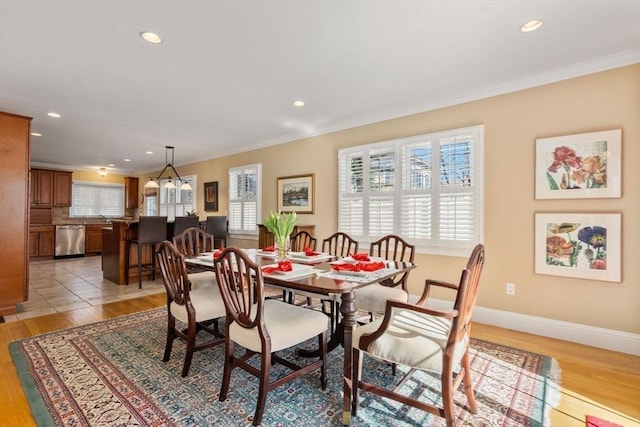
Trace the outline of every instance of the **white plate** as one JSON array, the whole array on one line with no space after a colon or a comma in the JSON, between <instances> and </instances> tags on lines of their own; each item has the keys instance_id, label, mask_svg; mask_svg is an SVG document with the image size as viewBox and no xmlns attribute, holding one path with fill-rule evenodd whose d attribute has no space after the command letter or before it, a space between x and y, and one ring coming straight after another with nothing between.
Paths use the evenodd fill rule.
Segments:
<instances>
[{"instance_id":1,"label":"white plate","mask_svg":"<svg viewBox=\"0 0 640 427\"><path fill-rule=\"evenodd\" d=\"M289 252L288 255L289 258L302 260L309 261L322 260L327 259L332 257L330 254L326 253L319 253L316 255L307 255L303 252Z\"/></svg>"},{"instance_id":2,"label":"white plate","mask_svg":"<svg viewBox=\"0 0 640 427\"><path fill-rule=\"evenodd\" d=\"M385 261L385 259L381 257L369 256L369 261L358 261L351 257L352 256L349 256L342 258L339 260L331 262L331 264L353 264L358 262L367 263L382 261Z\"/></svg>"},{"instance_id":3,"label":"white plate","mask_svg":"<svg viewBox=\"0 0 640 427\"><path fill-rule=\"evenodd\" d=\"M277 253L276 251L267 251L257 250L256 253L256 255L263 257L274 257L278 254Z\"/></svg>"}]
</instances>

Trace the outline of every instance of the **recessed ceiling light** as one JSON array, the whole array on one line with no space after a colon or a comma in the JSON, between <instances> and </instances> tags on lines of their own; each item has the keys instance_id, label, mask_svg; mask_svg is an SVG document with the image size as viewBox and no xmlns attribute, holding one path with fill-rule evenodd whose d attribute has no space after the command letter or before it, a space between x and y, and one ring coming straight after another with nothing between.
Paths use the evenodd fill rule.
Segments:
<instances>
[{"instance_id":1,"label":"recessed ceiling light","mask_svg":"<svg viewBox=\"0 0 640 427\"><path fill-rule=\"evenodd\" d=\"M108 164L109 167L115 167L115 164Z\"/></svg>"},{"instance_id":2,"label":"recessed ceiling light","mask_svg":"<svg viewBox=\"0 0 640 427\"><path fill-rule=\"evenodd\" d=\"M49 111L48 116L56 118L60 118L62 116L59 114L54 112L50 112Z\"/></svg>"},{"instance_id":3,"label":"recessed ceiling light","mask_svg":"<svg viewBox=\"0 0 640 427\"><path fill-rule=\"evenodd\" d=\"M151 151L146 151L146 154L153 154L153 152Z\"/></svg>"},{"instance_id":4,"label":"recessed ceiling light","mask_svg":"<svg viewBox=\"0 0 640 427\"><path fill-rule=\"evenodd\" d=\"M32 132L31 131L31 135L34 136L42 136L40 133Z\"/></svg>"},{"instance_id":5,"label":"recessed ceiling light","mask_svg":"<svg viewBox=\"0 0 640 427\"><path fill-rule=\"evenodd\" d=\"M538 29L543 25L543 21L539 19L534 19L536 20L531 20L523 24L520 28L521 32L530 32L534 31Z\"/></svg>"},{"instance_id":6,"label":"recessed ceiling light","mask_svg":"<svg viewBox=\"0 0 640 427\"><path fill-rule=\"evenodd\" d=\"M126 162L131 162L131 159L125 158L122 160Z\"/></svg>"},{"instance_id":7,"label":"recessed ceiling light","mask_svg":"<svg viewBox=\"0 0 640 427\"><path fill-rule=\"evenodd\" d=\"M297 107L301 107L305 105L305 103L304 102L300 100L297 100L293 102L293 105Z\"/></svg>"},{"instance_id":8,"label":"recessed ceiling light","mask_svg":"<svg viewBox=\"0 0 640 427\"><path fill-rule=\"evenodd\" d=\"M146 31L144 31L139 33L140 37L144 39L146 41L150 43L157 44L162 42L162 38L158 35L152 32Z\"/></svg>"}]
</instances>

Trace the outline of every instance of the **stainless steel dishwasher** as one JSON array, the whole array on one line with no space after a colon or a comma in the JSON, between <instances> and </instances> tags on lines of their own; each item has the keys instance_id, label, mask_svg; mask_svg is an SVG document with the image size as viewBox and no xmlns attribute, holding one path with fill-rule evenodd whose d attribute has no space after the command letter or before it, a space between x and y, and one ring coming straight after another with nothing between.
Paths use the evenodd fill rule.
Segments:
<instances>
[{"instance_id":1,"label":"stainless steel dishwasher","mask_svg":"<svg viewBox=\"0 0 640 427\"><path fill-rule=\"evenodd\" d=\"M56 225L54 258L84 256L85 252L85 225Z\"/></svg>"}]
</instances>

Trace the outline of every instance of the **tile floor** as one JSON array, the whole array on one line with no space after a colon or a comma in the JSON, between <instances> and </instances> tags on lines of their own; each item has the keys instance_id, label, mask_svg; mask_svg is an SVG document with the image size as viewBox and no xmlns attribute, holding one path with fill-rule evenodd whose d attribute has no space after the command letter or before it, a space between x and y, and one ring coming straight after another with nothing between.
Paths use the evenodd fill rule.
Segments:
<instances>
[{"instance_id":1,"label":"tile floor","mask_svg":"<svg viewBox=\"0 0 640 427\"><path fill-rule=\"evenodd\" d=\"M36 261L30 262L29 283L29 301L17 305L17 313L12 315L4 315L4 321L8 322L60 312L68 311L107 303L139 297L145 295L165 292L160 273L156 274L156 281L147 280L142 282L142 289L138 289L137 281L133 282L128 286L121 286L103 278L102 273L100 256Z\"/></svg>"}]
</instances>

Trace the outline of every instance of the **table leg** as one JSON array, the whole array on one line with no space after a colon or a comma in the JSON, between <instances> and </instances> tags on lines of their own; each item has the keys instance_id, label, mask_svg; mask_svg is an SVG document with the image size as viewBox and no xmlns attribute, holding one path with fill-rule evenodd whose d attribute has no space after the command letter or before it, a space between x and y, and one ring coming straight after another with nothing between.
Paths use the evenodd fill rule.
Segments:
<instances>
[{"instance_id":1,"label":"table leg","mask_svg":"<svg viewBox=\"0 0 640 427\"><path fill-rule=\"evenodd\" d=\"M343 425L349 425L351 417L351 394L352 380L351 376L352 372L352 334L356 324L355 292L343 293L341 297L342 302L340 309L342 316L344 357L343 384L343 414L342 421Z\"/></svg>"}]
</instances>

